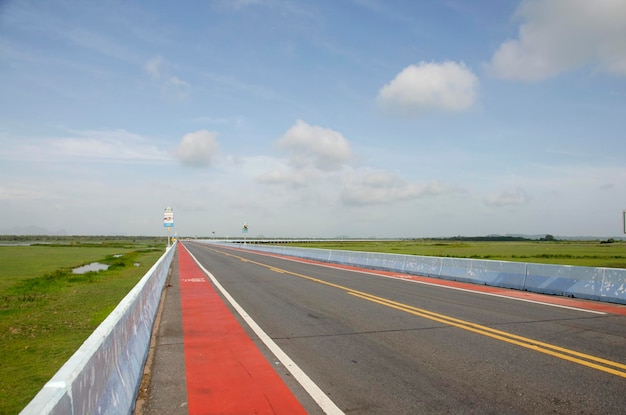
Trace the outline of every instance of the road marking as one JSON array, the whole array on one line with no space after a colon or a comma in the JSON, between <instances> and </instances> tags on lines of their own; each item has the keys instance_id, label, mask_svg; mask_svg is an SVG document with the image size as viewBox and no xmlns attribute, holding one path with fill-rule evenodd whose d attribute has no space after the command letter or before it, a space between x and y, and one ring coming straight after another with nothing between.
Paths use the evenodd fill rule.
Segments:
<instances>
[{"instance_id":1,"label":"road marking","mask_svg":"<svg viewBox=\"0 0 626 415\"><path fill-rule=\"evenodd\" d=\"M607 315L608 313L600 311L592 310L569 306L528 299L493 293L462 288L445 285L436 284L423 281L415 280L408 278L409 281L420 284L451 289L461 291L477 294L490 296L508 299L510 300L519 301L537 304L583 312L601 315ZM377 275L382 275L380 274L374 274Z\"/></svg>"},{"instance_id":2,"label":"road marking","mask_svg":"<svg viewBox=\"0 0 626 415\"><path fill-rule=\"evenodd\" d=\"M266 414L284 413L303 415L307 413L305 409L280 377L273 366L265 357L220 296L194 261L186 248L181 245L178 260L182 318L187 400L189 415L206 413L237 414L247 413ZM197 284L200 279L203 283Z\"/></svg>"},{"instance_id":3,"label":"road marking","mask_svg":"<svg viewBox=\"0 0 626 415\"><path fill-rule=\"evenodd\" d=\"M550 344L498 330L485 326L429 311L370 294L317 278L282 269L282 273L288 274L322 284L346 291L348 294L395 309L482 335L549 355L614 375L626 378L626 365ZM247 262L275 271L277 267L272 266L248 259ZM242 258L236 255L212 249L215 252L237 258Z\"/></svg>"},{"instance_id":4,"label":"road marking","mask_svg":"<svg viewBox=\"0 0 626 415\"><path fill-rule=\"evenodd\" d=\"M214 285L249 326L259 338L294 377L326 414L333 415L344 415L344 413L310 378L263 330L247 313L225 289L217 280L211 272L209 271L188 251L190 255L203 272L207 275ZM245 260L255 264L262 265L254 261ZM279 269L268 268L279 273ZM234 257L241 258L233 255Z\"/></svg>"},{"instance_id":5,"label":"road marking","mask_svg":"<svg viewBox=\"0 0 626 415\"><path fill-rule=\"evenodd\" d=\"M524 295L528 296L535 295L539 296L542 294L526 292L521 292L509 295L499 294L489 291L485 291L485 289L506 289L495 287L487 287L477 285L471 289L463 288L451 285L450 284L459 282L448 280L440 280L436 283L424 281L425 278L432 279L432 277L422 277L415 275L402 274L391 272L378 272L371 270L367 270L361 267L319 262L319 261L262 252L253 252L256 254L274 257L289 261L313 265L335 269L346 270L354 272L394 279L400 279L408 282L426 285L441 288L463 291L475 294L493 296L515 301L519 301L560 308L600 315L615 314L622 315L626 315L626 311L621 307L615 305L603 304L594 306L610 311L601 311L598 309L593 309L561 304L553 302L542 301L525 298L519 295ZM227 248L232 250L245 251L244 249L238 248ZM466 283L464 284L476 285L472 283Z\"/></svg>"},{"instance_id":6,"label":"road marking","mask_svg":"<svg viewBox=\"0 0 626 415\"><path fill-rule=\"evenodd\" d=\"M622 377L626 378L626 365L561 347L495 329L485 326L458 319L383 298L357 291L348 291L348 294L392 308L469 331L526 348L576 363Z\"/></svg>"},{"instance_id":7,"label":"road marking","mask_svg":"<svg viewBox=\"0 0 626 415\"><path fill-rule=\"evenodd\" d=\"M277 257L294 262L309 264L335 269L346 270L371 275L379 276L384 278L399 279L410 282L430 286L467 292L474 294L498 297L510 300L526 302L548 306L601 315L605 315L610 314L606 312L548 302L529 299L511 295L498 294L481 290L478 285L475 289L468 289L454 286L444 283L434 283L421 280L421 278L427 278L413 275L399 274L390 272L387 274L379 272L365 270L359 267L345 266L337 266L337 264L330 264L317 262L310 260L303 260L299 258L271 255ZM452 281L443 280L451 284Z\"/></svg>"}]
</instances>

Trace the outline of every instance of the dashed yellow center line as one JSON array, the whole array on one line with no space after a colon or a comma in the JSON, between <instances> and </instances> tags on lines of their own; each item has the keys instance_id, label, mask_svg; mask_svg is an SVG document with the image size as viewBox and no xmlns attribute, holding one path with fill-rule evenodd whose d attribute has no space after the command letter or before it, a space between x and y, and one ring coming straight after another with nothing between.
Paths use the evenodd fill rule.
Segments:
<instances>
[{"instance_id":1,"label":"dashed yellow center line","mask_svg":"<svg viewBox=\"0 0 626 415\"><path fill-rule=\"evenodd\" d=\"M240 259L241 261L261 266L276 272L295 276L342 290L350 295L391 308L434 321L522 347L555 357L621 377L626 379L626 364L616 362L536 340L495 329L489 327L426 310L350 288L313 277L275 267L218 250L214 250L215 252Z\"/></svg>"}]
</instances>

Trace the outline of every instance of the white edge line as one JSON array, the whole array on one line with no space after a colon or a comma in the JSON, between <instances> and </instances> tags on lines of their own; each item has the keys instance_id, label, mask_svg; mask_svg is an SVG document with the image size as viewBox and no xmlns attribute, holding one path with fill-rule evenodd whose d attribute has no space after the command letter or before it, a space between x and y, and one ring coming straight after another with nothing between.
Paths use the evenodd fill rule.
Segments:
<instances>
[{"instance_id":1,"label":"white edge line","mask_svg":"<svg viewBox=\"0 0 626 415\"><path fill-rule=\"evenodd\" d=\"M406 281L421 284L428 285L445 288L462 291L483 295L493 296L516 301L520 301L553 307L568 309L576 311L591 313L596 314L605 315L608 313L599 311L585 309L557 304L550 303L527 299L509 296L500 294L490 293L479 291L475 291L470 289L466 289L457 287L453 287L420 281L406 279ZM385 278L387 276L381 275ZM379 273L374 275L380 275Z\"/></svg>"},{"instance_id":2,"label":"white edge line","mask_svg":"<svg viewBox=\"0 0 626 415\"><path fill-rule=\"evenodd\" d=\"M328 264L307 261L316 261L314 260L304 260L299 258L291 257L277 256L283 259L295 262L309 264L352 272L360 273L405 281L408 282L426 285L442 288L467 292L477 294L498 297L511 300L527 302L542 305L573 310L583 312L602 315L607 315L608 313L599 311L580 308L527 299L504 295L500 294L490 293L457 287L454 287L421 281L414 280L410 278L404 278L397 276L388 275L362 270L346 269ZM271 255L276 257L276 254Z\"/></svg>"},{"instance_id":3,"label":"white edge line","mask_svg":"<svg viewBox=\"0 0 626 415\"><path fill-rule=\"evenodd\" d=\"M289 371L294 377L326 414L333 415L344 415L344 413L310 378L258 325L236 301L223 287L211 273L205 268L200 263L188 249L187 251L196 263L210 279L228 301L254 332L276 357Z\"/></svg>"}]
</instances>

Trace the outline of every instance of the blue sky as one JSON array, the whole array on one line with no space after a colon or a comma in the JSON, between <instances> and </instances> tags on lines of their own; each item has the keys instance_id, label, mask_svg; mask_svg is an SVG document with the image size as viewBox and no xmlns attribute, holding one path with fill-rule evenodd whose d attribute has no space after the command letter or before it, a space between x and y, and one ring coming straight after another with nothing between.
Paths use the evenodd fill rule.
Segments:
<instances>
[{"instance_id":1,"label":"blue sky","mask_svg":"<svg viewBox=\"0 0 626 415\"><path fill-rule=\"evenodd\" d=\"M248 222L251 237L415 237L502 234L530 234L622 236L622 212L626 207L626 2L619 0L436 1L364 0L248 0L108 2L8 0L0 3L0 198L3 216L0 233L21 233L34 228L71 234L164 235L163 209L173 207L177 235L240 236L243 222Z\"/></svg>"}]
</instances>

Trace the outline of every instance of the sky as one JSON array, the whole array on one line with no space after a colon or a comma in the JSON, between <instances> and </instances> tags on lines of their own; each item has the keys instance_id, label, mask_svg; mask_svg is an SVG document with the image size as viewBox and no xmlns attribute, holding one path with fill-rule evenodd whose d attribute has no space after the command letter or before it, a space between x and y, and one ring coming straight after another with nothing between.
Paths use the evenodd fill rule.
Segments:
<instances>
[{"instance_id":1,"label":"sky","mask_svg":"<svg viewBox=\"0 0 626 415\"><path fill-rule=\"evenodd\" d=\"M350 238L409 238L508 234L611 237L624 235L623 212L626 207L626 4L624 0L260 0L148 1L0 0L0 233L63 233L73 235L166 235L162 216L167 207L174 209L174 235L241 237L244 222L249 226L247 237Z\"/></svg>"}]
</instances>

